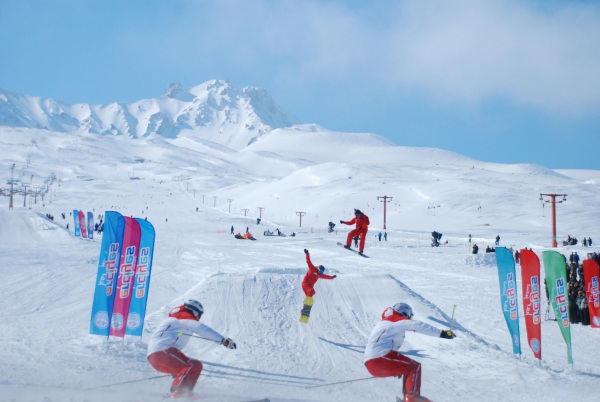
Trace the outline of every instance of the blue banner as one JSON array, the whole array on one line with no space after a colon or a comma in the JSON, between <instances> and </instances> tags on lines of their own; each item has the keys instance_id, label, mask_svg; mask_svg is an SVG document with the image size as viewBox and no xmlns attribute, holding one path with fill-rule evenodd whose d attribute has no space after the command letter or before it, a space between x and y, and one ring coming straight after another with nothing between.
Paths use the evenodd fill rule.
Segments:
<instances>
[{"instance_id":1,"label":"blue banner","mask_svg":"<svg viewBox=\"0 0 600 402\"><path fill-rule=\"evenodd\" d=\"M495 251L498 269L499 280L501 295L501 300L502 310L511 336L513 347L513 353L521 356L521 351L519 323L517 288L514 257L511 251L504 247L496 247Z\"/></svg>"},{"instance_id":2,"label":"blue banner","mask_svg":"<svg viewBox=\"0 0 600 402\"><path fill-rule=\"evenodd\" d=\"M88 211L87 214L87 235L88 239L93 239L94 227L94 217L92 212Z\"/></svg>"},{"instance_id":3,"label":"blue banner","mask_svg":"<svg viewBox=\"0 0 600 402\"><path fill-rule=\"evenodd\" d=\"M105 221L100 252L91 317L90 328L90 334L109 336L110 328L110 323L112 315L118 277L123 236L125 228L125 219L120 213L113 211L107 211L105 215Z\"/></svg>"},{"instance_id":4,"label":"blue banner","mask_svg":"<svg viewBox=\"0 0 600 402\"><path fill-rule=\"evenodd\" d=\"M129 313L126 326L126 335L138 336L142 336L143 327L149 290L155 238L155 231L152 225L144 219L136 218L141 228L141 235L137 265L136 270L132 297L129 309Z\"/></svg>"},{"instance_id":5,"label":"blue banner","mask_svg":"<svg viewBox=\"0 0 600 402\"><path fill-rule=\"evenodd\" d=\"M74 234L76 237L80 237L81 235L80 225L79 214L79 210L73 210L74 226Z\"/></svg>"}]
</instances>

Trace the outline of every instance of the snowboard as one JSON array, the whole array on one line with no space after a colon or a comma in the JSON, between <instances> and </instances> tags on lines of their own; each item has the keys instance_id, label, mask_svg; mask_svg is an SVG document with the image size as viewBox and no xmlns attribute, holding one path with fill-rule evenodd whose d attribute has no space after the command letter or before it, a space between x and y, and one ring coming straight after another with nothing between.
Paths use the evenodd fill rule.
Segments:
<instances>
[{"instance_id":1,"label":"snowboard","mask_svg":"<svg viewBox=\"0 0 600 402\"><path fill-rule=\"evenodd\" d=\"M314 301L312 297L306 297L304 300L304 304L301 313L299 321L302 323L308 323L310 312L312 308Z\"/></svg>"},{"instance_id":2,"label":"snowboard","mask_svg":"<svg viewBox=\"0 0 600 402\"><path fill-rule=\"evenodd\" d=\"M351 248L346 248L346 249L359 255L365 258L371 258L366 255L364 254L359 254L358 250ZM338 245L344 247L345 249L345 244L340 242L337 242Z\"/></svg>"}]
</instances>

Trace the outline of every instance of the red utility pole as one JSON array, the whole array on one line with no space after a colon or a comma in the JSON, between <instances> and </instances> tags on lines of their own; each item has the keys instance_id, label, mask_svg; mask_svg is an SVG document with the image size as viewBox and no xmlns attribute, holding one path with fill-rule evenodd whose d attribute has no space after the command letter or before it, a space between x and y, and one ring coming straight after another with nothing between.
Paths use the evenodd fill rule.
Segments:
<instances>
[{"instance_id":1,"label":"red utility pole","mask_svg":"<svg viewBox=\"0 0 600 402\"><path fill-rule=\"evenodd\" d=\"M306 214L306 212L297 212L295 213L299 216L300 220L299 227L301 227L302 217L302 216Z\"/></svg>"},{"instance_id":2,"label":"red utility pole","mask_svg":"<svg viewBox=\"0 0 600 402\"><path fill-rule=\"evenodd\" d=\"M550 200L545 201L547 203L551 203L552 207L552 247L555 248L557 247L556 232L556 203L561 203L565 201L567 194L540 194L540 200L544 202L543 196L550 197ZM556 197L563 197L563 200L556 201Z\"/></svg>"},{"instance_id":3,"label":"red utility pole","mask_svg":"<svg viewBox=\"0 0 600 402\"><path fill-rule=\"evenodd\" d=\"M380 200L380 198L384 200L380 201L383 202L384 207L383 224L383 228L385 231L386 227L386 206L387 202L389 202L394 198L383 195L385 196L378 196L377 199Z\"/></svg>"}]
</instances>

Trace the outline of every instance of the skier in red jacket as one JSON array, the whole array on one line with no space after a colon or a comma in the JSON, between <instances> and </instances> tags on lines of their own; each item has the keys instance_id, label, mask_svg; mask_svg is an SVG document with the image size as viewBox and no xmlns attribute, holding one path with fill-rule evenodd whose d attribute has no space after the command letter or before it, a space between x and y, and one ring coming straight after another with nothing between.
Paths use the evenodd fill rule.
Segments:
<instances>
[{"instance_id":1,"label":"skier in red jacket","mask_svg":"<svg viewBox=\"0 0 600 402\"><path fill-rule=\"evenodd\" d=\"M359 254L363 255L362 254L364 249L365 241L368 230L368 226L370 223L369 218L358 209L354 210L355 217L351 221L346 221L340 220L341 224L351 225L356 224L355 229L349 232L347 237L346 244L344 247L349 249L353 238L356 236L360 236L359 250Z\"/></svg>"}]
</instances>

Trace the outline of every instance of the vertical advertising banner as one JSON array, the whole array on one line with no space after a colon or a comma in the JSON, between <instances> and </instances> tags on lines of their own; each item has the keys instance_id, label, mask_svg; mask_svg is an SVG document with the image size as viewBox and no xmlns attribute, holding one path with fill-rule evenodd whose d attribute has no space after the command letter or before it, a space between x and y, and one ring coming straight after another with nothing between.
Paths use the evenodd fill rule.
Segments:
<instances>
[{"instance_id":1,"label":"vertical advertising banner","mask_svg":"<svg viewBox=\"0 0 600 402\"><path fill-rule=\"evenodd\" d=\"M136 218L141 228L141 235L139 253L135 276L131 301L126 327L126 335L138 336L142 336L143 327L149 290L153 256L155 237L155 231L152 225L145 220Z\"/></svg>"},{"instance_id":2,"label":"vertical advertising banner","mask_svg":"<svg viewBox=\"0 0 600 402\"><path fill-rule=\"evenodd\" d=\"M550 301L552 306L560 329L567 346L568 360L568 364L573 364L572 355L570 327L569 317L568 294L568 283L566 279L566 275L567 271L566 262L562 254L555 251L544 251L543 256L544 266Z\"/></svg>"},{"instance_id":3,"label":"vertical advertising banner","mask_svg":"<svg viewBox=\"0 0 600 402\"><path fill-rule=\"evenodd\" d=\"M76 237L80 237L81 235L80 225L79 212L78 210L73 210L74 228L74 234Z\"/></svg>"},{"instance_id":4,"label":"vertical advertising banner","mask_svg":"<svg viewBox=\"0 0 600 402\"><path fill-rule=\"evenodd\" d=\"M83 211L78 211L79 223L79 225L81 233L81 237L83 238L87 238L86 221Z\"/></svg>"},{"instance_id":5,"label":"vertical advertising banner","mask_svg":"<svg viewBox=\"0 0 600 402\"><path fill-rule=\"evenodd\" d=\"M94 216L92 212L88 211L87 214L87 233L88 239L93 239L94 227Z\"/></svg>"},{"instance_id":6,"label":"vertical advertising banner","mask_svg":"<svg viewBox=\"0 0 600 402\"><path fill-rule=\"evenodd\" d=\"M123 216L117 212L111 211L107 211L105 215L105 223L100 252L91 317L90 328L90 334L109 336L111 319L112 315L119 269L122 245L125 226L125 220Z\"/></svg>"},{"instance_id":7,"label":"vertical advertising banner","mask_svg":"<svg viewBox=\"0 0 600 402\"><path fill-rule=\"evenodd\" d=\"M541 350L541 302L540 269L540 261L536 254L530 250L524 249L520 251L521 261L523 308L526 326L527 336L529 345L537 359L541 360L542 351Z\"/></svg>"},{"instance_id":8,"label":"vertical advertising banner","mask_svg":"<svg viewBox=\"0 0 600 402\"><path fill-rule=\"evenodd\" d=\"M597 262L592 259L583 260L583 265L585 282L586 294L590 317L590 325L594 328L600 328L600 299L599 280L600 270Z\"/></svg>"},{"instance_id":9,"label":"vertical advertising banner","mask_svg":"<svg viewBox=\"0 0 600 402\"><path fill-rule=\"evenodd\" d=\"M518 306L517 297L517 286L515 270L515 262L511 251L504 247L496 247L496 257L498 269L501 297L501 304L503 313L511 336L514 354L521 355Z\"/></svg>"},{"instance_id":10,"label":"vertical advertising banner","mask_svg":"<svg viewBox=\"0 0 600 402\"><path fill-rule=\"evenodd\" d=\"M126 326L131 300L136 269L141 235L141 229L137 220L130 217L125 217L125 228L123 238L123 244L121 253L119 270L114 305L110 327L110 335L123 338L125 335Z\"/></svg>"}]
</instances>

